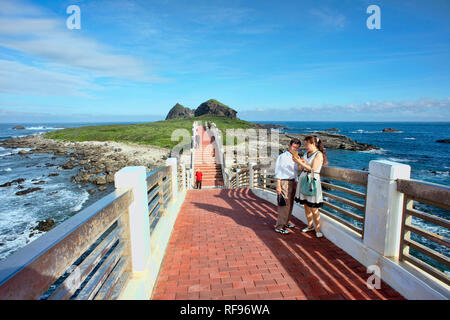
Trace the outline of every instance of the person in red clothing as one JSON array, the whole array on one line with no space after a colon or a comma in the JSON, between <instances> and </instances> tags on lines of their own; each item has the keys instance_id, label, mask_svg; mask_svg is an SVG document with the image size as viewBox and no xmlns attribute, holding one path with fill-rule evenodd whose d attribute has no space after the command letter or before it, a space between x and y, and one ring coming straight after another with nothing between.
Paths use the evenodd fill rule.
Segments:
<instances>
[{"instance_id":1,"label":"person in red clothing","mask_svg":"<svg viewBox=\"0 0 450 320\"><path fill-rule=\"evenodd\" d=\"M201 189L202 181L202 175L203 175L201 171L200 170L196 170L195 177L196 175L196 187L197 189Z\"/></svg>"}]
</instances>

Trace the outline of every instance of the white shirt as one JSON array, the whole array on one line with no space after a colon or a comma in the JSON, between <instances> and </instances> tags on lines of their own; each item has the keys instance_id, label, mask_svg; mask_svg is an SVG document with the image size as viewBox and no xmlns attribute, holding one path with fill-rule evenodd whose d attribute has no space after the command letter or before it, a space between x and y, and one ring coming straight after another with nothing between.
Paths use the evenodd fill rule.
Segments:
<instances>
[{"instance_id":1,"label":"white shirt","mask_svg":"<svg viewBox=\"0 0 450 320\"><path fill-rule=\"evenodd\" d=\"M292 159L292 155L289 151L285 151L285 152L279 155L276 162L275 169L275 174L274 178L277 179L295 179L295 181L298 181L298 176L299 168L298 164L293 161Z\"/></svg>"}]
</instances>

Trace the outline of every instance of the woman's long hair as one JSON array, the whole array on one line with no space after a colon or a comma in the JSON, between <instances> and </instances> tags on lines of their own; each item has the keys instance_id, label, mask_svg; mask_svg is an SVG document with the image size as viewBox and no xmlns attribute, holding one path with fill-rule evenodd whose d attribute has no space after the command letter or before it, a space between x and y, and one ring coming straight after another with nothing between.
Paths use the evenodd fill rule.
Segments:
<instances>
[{"instance_id":1,"label":"woman's long hair","mask_svg":"<svg viewBox=\"0 0 450 320\"><path fill-rule=\"evenodd\" d=\"M315 136L306 136L304 139L305 142L308 142L315 145L318 150L322 152L323 156L323 164L324 166L328 165L328 159L326 155L326 153L323 142L317 137Z\"/></svg>"}]
</instances>

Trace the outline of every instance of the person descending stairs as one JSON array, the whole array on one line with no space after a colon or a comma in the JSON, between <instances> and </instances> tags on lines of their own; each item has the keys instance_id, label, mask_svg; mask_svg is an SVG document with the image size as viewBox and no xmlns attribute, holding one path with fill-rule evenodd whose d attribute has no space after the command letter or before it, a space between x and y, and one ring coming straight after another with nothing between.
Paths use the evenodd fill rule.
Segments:
<instances>
[{"instance_id":1,"label":"person descending stairs","mask_svg":"<svg viewBox=\"0 0 450 320\"><path fill-rule=\"evenodd\" d=\"M200 170L202 173L202 187L223 187L224 183L222 174L222 170L220 162L216 159L214 137L210 137L204 126L200 126L198 129L198 133L200 137L200 142L198 148L195 149L194 159L194 163L195 171Z\"/></svg>"}]
</instances>

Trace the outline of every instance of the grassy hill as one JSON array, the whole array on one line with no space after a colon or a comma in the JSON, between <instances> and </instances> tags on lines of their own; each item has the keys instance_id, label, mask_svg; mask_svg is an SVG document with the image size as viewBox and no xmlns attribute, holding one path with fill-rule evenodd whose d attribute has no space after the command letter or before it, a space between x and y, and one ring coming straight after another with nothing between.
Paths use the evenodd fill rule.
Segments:
<instances>
[{"instance_id":1,"label":"grassy hill","mask_svg":"<svg viewBox=\"0 0 450 320\"><path fill-rule=\"evenodd\" d=\"M172 132L177 129L186 129L191 135L192 129L192 125L194 121L207 121L214 122L219 129L224 133L225 129L252 128L254 124L243 120L217 116L205 115L188 119L172 119L148 123L125 125L111 125L89 126L74 128L68 128L56 131L46 133L44 137L48 138L69 141L105 141L128 142L146 145L152 145L170 149L177 145L179 141L171 141Z\"/></svg>"}]
</instances>

